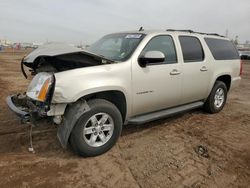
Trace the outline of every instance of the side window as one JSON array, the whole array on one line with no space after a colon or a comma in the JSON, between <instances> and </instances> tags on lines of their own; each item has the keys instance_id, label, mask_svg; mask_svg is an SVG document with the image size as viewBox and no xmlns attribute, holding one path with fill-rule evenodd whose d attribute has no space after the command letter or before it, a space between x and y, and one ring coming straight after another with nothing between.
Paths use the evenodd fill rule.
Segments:
<instances>
[{"instance_id":1,"label":"side window","mask_svg":"<svg viewBox=\"0 0 250 188\"><path fill-rule=\"evenodd\" d=\"M149 51L158 51L162 52L165 56L165 62L163 63L175 63L177 62L177 58L176 53L174 42L171 36L165 35L161 35L159 36L153 37L148 43L144 49L143 50L141 54L144 54Z\"/></svg>"},{"instance_id":2,"label":"side window","mask_svg":"<svg viewBox=\"0 0 250 188\"><path fill-rule=\"evenodd\" d=\"M239 55L236 48L232 42L228 40L212 38L205 38L205 40L214 58L214 59L219 60L224 60L239 59Z\"/></svg>"},{"instance_id":3,"label":"side window","mask_svg":"<svg viewBox=\"0 0 250 188\"><path fill-rule=\"evenodd\" d=\"M204 52L202 48L201 44L198 38L194 37L186 36L180 36L179 39L181 45L182 51L183 56L184 60L185 63L192 62L199 62L204 60Z\"/></svg>"}]
</instances>

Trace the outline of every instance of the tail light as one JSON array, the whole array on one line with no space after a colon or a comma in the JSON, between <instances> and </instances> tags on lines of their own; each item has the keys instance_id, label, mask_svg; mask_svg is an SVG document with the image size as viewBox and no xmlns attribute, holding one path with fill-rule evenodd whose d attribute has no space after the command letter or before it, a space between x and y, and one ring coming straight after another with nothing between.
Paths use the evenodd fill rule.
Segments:
<instances>
[{"instance_id":1,"label":"tail light","mask_svg":"<svg viewBox=\"0 0 250 188\"><path fill-rule=\"evenodd\" d=\"M243 70L243 61L241 59L240 64L240 71L239 76L242 76Z\"/></svg>"}]
</instances>

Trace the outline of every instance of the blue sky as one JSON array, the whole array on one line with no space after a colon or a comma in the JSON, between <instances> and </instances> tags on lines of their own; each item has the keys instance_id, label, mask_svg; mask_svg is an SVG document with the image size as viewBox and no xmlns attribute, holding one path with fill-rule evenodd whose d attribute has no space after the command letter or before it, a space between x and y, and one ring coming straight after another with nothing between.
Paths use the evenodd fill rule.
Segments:
<instances>
[{"instance_id":1,"label":"blue sky","mask_svg":"<svg viewBox=\"0 0 250 188\"><path fill-rule=\"evenodd\" d=\"M232 39L238 34L240 41L250 40L250 1L248 0L188 0L139 0L135 1L131 0L88 0L90 1L81 0L0 0L0 38L5 38L17 42L34 42L57 41L77 44L82 41L84 45L91 43L105 34L119 31L134 30L142 26L146 29L165 29L169 28L182 29L191 29L206 32L215 32L224 35L227 28L229 31L229 35Z\"/></svg>"}]
</instances>

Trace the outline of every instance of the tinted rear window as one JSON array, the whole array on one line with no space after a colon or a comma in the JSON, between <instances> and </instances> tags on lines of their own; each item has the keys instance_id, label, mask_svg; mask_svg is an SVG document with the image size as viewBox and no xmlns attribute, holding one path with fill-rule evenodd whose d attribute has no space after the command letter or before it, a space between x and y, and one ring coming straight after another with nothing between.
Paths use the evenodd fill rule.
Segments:
<instances>
[{"instance_id":1,"label":"tinted rear window","mask_svg":"<svg viewBox=\"0 0 250 188\"><path fill-rule=\"evenodd\" d=\"M219 60L224 60L239 59L239 55L234 45L231 41L221 39L209 38L205 38L205 40L214 58L214 59Z\"/></svg>"},{"instance_id":2,"label":"tinted rear window","mask_svg":"<svg viewBox=\"0 0 250 188\"><path fill-rule=\"evenodd\" d=\"M200 42L198 38L194 37L186 36L180 36L179 38L182 50L184 61L185 62L199 62L203 60L204 58L204 53Z\"/></svg>"}]
</instances>

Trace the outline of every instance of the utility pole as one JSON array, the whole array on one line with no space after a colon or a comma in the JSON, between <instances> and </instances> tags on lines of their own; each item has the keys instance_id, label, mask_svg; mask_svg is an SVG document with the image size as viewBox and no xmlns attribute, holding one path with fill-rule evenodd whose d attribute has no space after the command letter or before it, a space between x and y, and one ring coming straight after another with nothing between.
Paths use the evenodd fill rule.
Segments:
<instances>
[{"instance_id":1,"label":"utility pole","mask_svg":"<svg viewBox=\"0 0 250 188\"><path fill-rule=\"evenodd\" d=\"M238 35L235 36L234 44L237 46L238 44Z\"/></svg>"},{"instance_id":2,"label":"utility pole","mask_svg":"<svg viewBox=\"0 0 250 188\"><path fill-rule=\"evenodd\" d=\"M4 43L6 46L7 42L7 38L8 37L4 36Z\"/></svg>"},{"instance_id":3,"label":"utility pole","mask_svg":"<svg viewBox=\"0 0 250 188\"><path fill-rule=\"evenodd\" d=\"M228 39L229 35L229 31L230 30L226 29L225 35Z\"/></svg>"}]
</instances>

